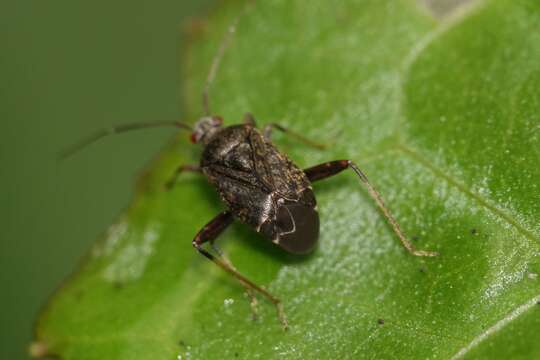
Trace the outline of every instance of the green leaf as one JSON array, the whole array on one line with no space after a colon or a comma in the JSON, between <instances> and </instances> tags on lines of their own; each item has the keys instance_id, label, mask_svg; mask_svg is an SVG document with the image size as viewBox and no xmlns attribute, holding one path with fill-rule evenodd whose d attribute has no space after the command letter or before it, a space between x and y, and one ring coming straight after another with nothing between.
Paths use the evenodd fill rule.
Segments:
<instances>
[{"instance_id":1,"label":"green leaf","mask_svg":"<svg viewBox=\"0 0 540 360\"><path fill-rule=\"evenodd\" d=\"M540 220L540 32L540 4L536 1L486 1L438 24L412 2L394 0L331 2L275 0L257 3L241 21L210 92L212 110L224 116L228 125L240 122L245 111L253 112L261 124L276 121L313 139L333 143L328 151L315 151L277 133L273 141L300 166L306 167L329 160L351 158L364 169L417 247L441 252L438 258L416 258L406 252L354 174L346 172L315 185L321 217L320 245L311 256L299 257L285 254L245 225L234 224L218 241L239 271L281 298L292 328L283 333L271 304L260 298L260 321L252 322L249 303L239 283L191 249L191 239L203 225L224 208L214 190L199 176L185 173L170 193L161 188L179 163L196 163L201 151L188 146L185 134L159 157L139 183L137 195L129 209L94 248L78 273L59 290L39 319L36 348L71 359L382 358L540 358L538 331ZM242 11L241 3L223 4L205 25L204 33L194 39L184 69L186 101L192 120L201 115L200 95L210 63L231 20Z\"/></svg>"}]
</instances>

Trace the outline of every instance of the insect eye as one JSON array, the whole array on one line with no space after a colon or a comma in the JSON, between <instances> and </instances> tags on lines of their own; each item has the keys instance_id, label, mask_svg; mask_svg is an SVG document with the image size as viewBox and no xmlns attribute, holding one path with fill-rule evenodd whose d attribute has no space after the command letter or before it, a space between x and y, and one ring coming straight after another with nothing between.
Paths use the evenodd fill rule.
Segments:
<instances>
[{"instance_id":1,"label":"insect eye","mask_svg":"<svg viewBox=\"0 0 540 360\"><path fill-rule=\"evenodd\" d=\"M198 139L196 132L193 132L190 136L190 140L192 144L193 142L193 144L197 143L197 137Z\"/></svg>"}]
</instances>

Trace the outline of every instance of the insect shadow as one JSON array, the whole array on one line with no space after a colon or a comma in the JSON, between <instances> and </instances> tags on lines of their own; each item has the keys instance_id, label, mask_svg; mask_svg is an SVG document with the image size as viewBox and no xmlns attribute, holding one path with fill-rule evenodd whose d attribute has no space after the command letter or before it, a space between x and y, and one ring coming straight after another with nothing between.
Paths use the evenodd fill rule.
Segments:
<instances>
[{"instance_id":1,"label":"insect shadow","mask_svg":"<svg viewBox=\"0 0 540 360\"><path fill-rule=\"evenodd\" d=\"M65 157L106 136L135 130L159 127L173 127L190 131L192 143L202 145L202 154L199 164L181 164L164 186L172 191L180 176L187 172L204 175L210 184L214 186L226 208L205 225L194 237L191 244L198 252L238 280L250 298L255 317L256 293L261 294L275 305L279 319L284 329L289 327L281 300L263 287L258 285L239 272L215 243L219 235L235 220L251 227L235 231L236 236L242 239L255 250L271 254L284 262L296 262L296 257L285 258L278 251L305 256L314 251L319 235L319 215L312 183L331 177L348 168L354 172L389 223L405 248L414 256L437 256L435 252L419 250L406 238L399 225L384 203L381 196L362 171L352 160L333 160L304 169L300 168L272 143L271 138L273 130L279 131L298 141L315 148L322 149L326 147L276 123L268 123L260 130L253 115L246 113L242 123L223 127L223 118L211 114L209 91L222 59L235 31L241 15L232 22L211 64L202 93L202 105L204 114L193 126L179 121L169 121L126 124L99 131L71 147L63 153ZM252 236L253 229L269 241L265 244Z\"/></svg>"}]
</instances>

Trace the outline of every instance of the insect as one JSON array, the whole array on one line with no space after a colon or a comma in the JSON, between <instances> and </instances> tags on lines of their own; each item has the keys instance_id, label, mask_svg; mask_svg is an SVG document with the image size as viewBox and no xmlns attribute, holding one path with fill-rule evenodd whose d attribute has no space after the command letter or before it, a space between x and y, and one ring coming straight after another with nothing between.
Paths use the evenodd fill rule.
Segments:
<instances>
[{"instance_id":1,"label":"insect","mask_svg":"<svg viewBox=\"0 0 540 360\"><path fill-rule=\"evenodd\" d=\"M352 160L333 160L302 170L271 143L272 130L278 130L314 147L322 146L278 124L272 123L259 130L253 117L249 112L245 115L243 123L225 127L220 116L210 115L209 90L218 70L222 58L236 29L240 16L238 16L230 26L211 64L202 95L204 114L192 127L185 123L176 121L168 122L127 124L98 132L67 150L63 155L68 156L83 147L105 136L143 128L170 126L191 131L191 141L204 147L199 164L182 164L166 184L169 189L173 187L179 175L186 171L202 173L218 191L227 208L210 221L197 233L192 242L197 251L237 279L246 288L254 310L256 302L255 293L261 294L276 306L279 320L285 329L288 325L280 299L239 272L215 244L216 238L236 219L250 227L287 252L297 254L305 254L313 250L319 236L319 217L312 183L331 177L346 169L351 169L359 178L388 221L406 249L412 254L418 256L437 256L435 252L417 250L402 232L398 223L385 205L380 195L357 165ZM213 251L204 247L208 243Z\"/></svg>"}]
</instances>

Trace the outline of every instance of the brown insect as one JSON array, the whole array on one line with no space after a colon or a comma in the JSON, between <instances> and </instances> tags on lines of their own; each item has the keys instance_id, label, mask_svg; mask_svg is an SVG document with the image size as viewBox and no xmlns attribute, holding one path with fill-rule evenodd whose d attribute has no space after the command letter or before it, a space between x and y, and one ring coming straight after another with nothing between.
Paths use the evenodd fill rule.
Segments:
<instances>
[{"instance_id":1,"label":"brown insect","mask_svg":"<svg viewBox=\"0 0 540 360\"><path fill-rule=\"evenodd\" d=\"M167 184L167 188L172 188L181 173L188 171L204 174L219 193L227 208L203 227L192 241L193 246L204 256L235 277L247 289L255 312L255 292L262 294L276 306L279 318L284 328L288 326L281 300L240 273L214 243L218 236L236 219L248 225L288 253L305 254L313 249L319 236L319 216L311 183L333 176L346 169L352 169L367 188L369 194L377 204L406 249L415 256L437 256L435 252L417 250L404 235L399 225L383 202L380 195L357 165L352 160L333 160L302 170L272 144L271 135L273 129L286 133L307 144L319 148L324 147L278 124L268 124L260 132L252 115L247 113L242 124L224 127L221 116L211 116L209 101L209 90L217 72L221 60L239 21L240 15L232 23L212 63L203 92L203 106L205 115L191 128L187 123L175 122L128 124L101 131L70 148L63 156L68 156L83 147L107 135L143 128L169 126L190 130L192 142L204 146L200 164L181 165ZM202 247L206 243L210 244L215 254Z\"/></svg>"}]
</instances>

